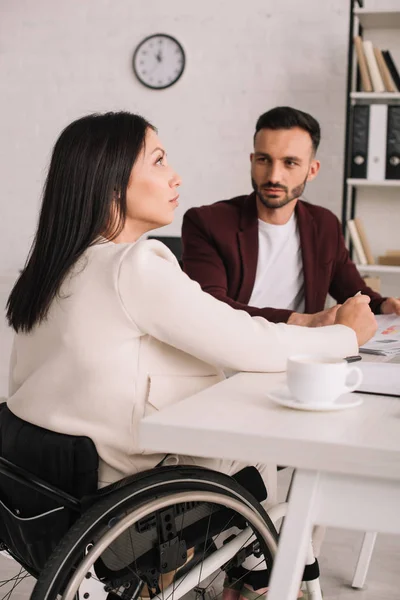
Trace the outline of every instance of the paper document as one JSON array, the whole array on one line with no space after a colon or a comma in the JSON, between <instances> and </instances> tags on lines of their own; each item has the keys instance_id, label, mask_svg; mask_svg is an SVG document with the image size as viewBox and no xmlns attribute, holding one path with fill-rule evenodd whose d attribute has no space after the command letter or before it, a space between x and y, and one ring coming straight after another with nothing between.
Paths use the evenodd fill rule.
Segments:
<instances>
[{"instance_id":1,"label":"paper document","mask_svg":"<svg viewBox=\"0 0 400 600\"><path fill-rule=\"evenodd\" d=\"M400 317L395 315L377 315L378 329L374 337L359 349L361 353L372 354L387 356L394 356L398 354L400 355Z\"/></svg>"},{"instance_id":2,"label":"paper document","mask_svg":"<svg viewBox=\"0 0 400 600\"><path fill-rule=\"evenodd\" d=\"M400 363L394 362L362 362L358 364L363 373L363 380L357 391L378 394L386 394L398 396L400 397Z\"/></svg>"}]
</instances>

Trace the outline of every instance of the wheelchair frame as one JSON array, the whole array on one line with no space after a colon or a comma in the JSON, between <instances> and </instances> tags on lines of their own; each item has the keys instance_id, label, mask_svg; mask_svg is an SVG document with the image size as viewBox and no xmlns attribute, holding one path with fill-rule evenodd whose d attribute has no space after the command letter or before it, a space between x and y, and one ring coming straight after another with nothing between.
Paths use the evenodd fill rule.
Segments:
<instances>
[{"instance_id":1,"label":"wheelchair frame","mask_svg":"<svg viewBox=\"0 0 400 600\"><path fill-rule=\"evenodd\" d=\"M82 594L80 586L83 580L85 590L85 576L93 571L93 565L103 551L106 544L117 538L122 530L128 528L145 516L164 507L182 502L214 502L219 501L221 505L237 511L262 534L273 557L276 550L276 542L270 526L249 502L243 501L244 497L238 500L225 493L219 494L201 491L181 491L174 496L168 495L146 503L135 511L129 514L109 529L107 539L85 552L84 558L62 595L63 600L75 600L78 596L78 588ZM203 561L201 565L194 566L190 573L176 580L161 592L153 593L153 597L162 600L171 596L176 600L197 586L213 573L233 559L245 542L250 545L252 533L248 526L244 530ZM45 495L78 514L86 515L91 509L95 510L101 500L97 501L92 497L89 503L79 500L5 459L0 456L0 473L35 491ZM306 583L310 598L317 600L322 599L318 578ZM275 506L269 513L272 521L276 522L284 516L286 509L286 504ZM38 580L37 586L43 573L35 573L7 548L13 558ZM115 491L128 490L130 478L121 481ZM101 597L99 592L103 589L103 599L109 598L102 583L96 587L96 598ZM43 596L43 590L37 595L34 591L31 599L50 600L53 596ZM70 532L69 531L54 554L62 552ZM310 543L307 563L311 564L315 562ZM183 478L182 483L186 485L188 480ZM218 472L218 477L227 478ZM114 492L109 492L110 499ZM93 589L94 580L90 583ZM51 566L52 557L48 561ZM215 472L210 471L210 477Z\"/></svg>"}]
</instances>

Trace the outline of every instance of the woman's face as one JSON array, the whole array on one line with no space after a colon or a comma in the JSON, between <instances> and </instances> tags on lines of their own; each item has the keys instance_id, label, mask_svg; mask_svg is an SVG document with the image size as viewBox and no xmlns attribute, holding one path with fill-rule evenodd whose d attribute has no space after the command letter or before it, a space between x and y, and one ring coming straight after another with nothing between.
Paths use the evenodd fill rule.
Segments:
<instances>
[{"instance_id":1,"label":"woman's face","mask_svg":"<svg viewBox=\"0 0 400 600\"><path fill-rule=\"evenodd\" d=\"M179 195L177 189L181 182L180 178L168 164L165 151L157 135L152 129L148 127L144 146L132 169L127 191L127 210L125 227L126 233L136 231L136 239L148 231L167 225L173 221L175 208L177 208Z\"/></svg>"}]
</instances>

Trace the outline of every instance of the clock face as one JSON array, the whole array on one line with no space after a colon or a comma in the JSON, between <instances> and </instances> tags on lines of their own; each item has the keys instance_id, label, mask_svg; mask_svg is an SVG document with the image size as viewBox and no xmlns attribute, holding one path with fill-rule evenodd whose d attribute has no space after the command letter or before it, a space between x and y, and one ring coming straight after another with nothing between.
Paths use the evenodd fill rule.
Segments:
<instances>
[{"instance_id":1,"label":"clock face","mask_svg":"<svg viewBox=\"0 0 400 600\"><path fill-rule=\"evenodd\" d=\"M185 64L185 53L180 43L174 38L165 34L155 34L144 39L139 45L135 51L133 58L133 65L134 71L139 80L146 86L153 89L164 89L174 84L181 76L184 70Z\"/></svg>"}]
</instances>

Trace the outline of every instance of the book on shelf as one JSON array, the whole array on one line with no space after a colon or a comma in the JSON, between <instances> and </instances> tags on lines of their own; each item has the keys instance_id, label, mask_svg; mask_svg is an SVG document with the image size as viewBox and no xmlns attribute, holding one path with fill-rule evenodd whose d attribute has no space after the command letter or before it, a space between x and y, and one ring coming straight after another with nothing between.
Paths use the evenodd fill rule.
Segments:
<instances>
[{"instance_id":1,"label":"book on shelf","mask_svg":"<svg viewBox=\"0 0 400 600\"><path fill-rule=\"evenodd\" d=\"M354 38L354 42L357 58L360 74L361 83L362 91L367 92L372 92L373 89L363 48L362 39L359 35Z\"/></svg>"},{"instance_id":2,"label":"book on shelf","mask_svg":"<svg viewBox=\"0 0 400 600\"><path fill-rule=\"evenodd\" d=\"M386 92L398 92L397 88L393 80L384 58L381 50L375 46L373 47L376 60Z\"/></svg>"},{"instance_id":3,"label":"book on shelf","mask_svg":"<svg viewBox=\"0 0 400 600\"><path fill-rule=\"evenodd\" d=\"M395 85L396 85L398 90L400 91L400 76L389 50L383 50L382 53L384 59L386 63L390 73Z\"/></svg>"},{"instance_id":4,"label":"book on shelf","mask_svg":"<svg viewBox=\"0 0 400 600\"><path fill-rule=\"evenodd\" d=\"M389 250L383 255L378 257L378 263L382 265L393 266L400 266L400 250Z\"/></svg>"},{"instance_id":5,"label":"book on shelf","mask_svg":"<svg viewBox=\"0 0 400 600\"><path fill-rule=\"evenodd\" d=\"M381 291L381 280L379 276L364 276L362 277L366 285L374 291L378 293L382 292Z\"/></svg>"},{"instance_id":6,"label":"book on shelf","mask_svg":"<svg viewBox=\"0 0 400 600\"><path fill-rule=\"evenodd\" d=\"M357 256L357 262L362 265L366 265L368 264L367 260L358 232L356 225L354 220L348 220L347 225L351 241L353 245L355 252Z\"/></svg>"},{"instance_id":7,"label":"book on shelf","mask_svg":"<svg viewBox=\"0 0 400 600\"><path fill-rule=\"evenodd\" d=\"M381 49L373 45L370 40L364 40L359 35L354 38L354 44L360 76L361 84L361 88L363 92L390 92L392 93L400 91L400 76L390 51Z\"/></svg>"},{"instance_id":8,"label":"book on shelf","mask_svg":"<svg viewBox=\"0 0 400 600\"><path fill-rule=\"evenodd\" d=\"M385 88L378 66L375 56L373 45L370 40L364 40L362 41L365 56L372 84L373 91L378 93L385 92Z\"/></svg>"},{"instance_id":9,"label":"book on shelf","mask_svg":"<svg viewBox=\"0 0 400 600\"><path fill-rule=\"evenodd\" d=\"M354 221L360 240L362 246L367 260L367 264L374 265L375 261L371 251L370 245L366 234L364 226L362 220L358 217L354 217Z\"/></svg>"}]
</instances>

